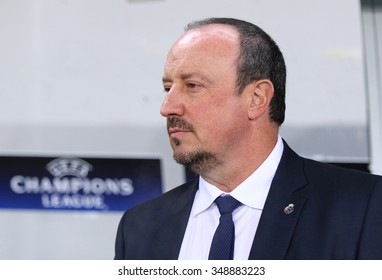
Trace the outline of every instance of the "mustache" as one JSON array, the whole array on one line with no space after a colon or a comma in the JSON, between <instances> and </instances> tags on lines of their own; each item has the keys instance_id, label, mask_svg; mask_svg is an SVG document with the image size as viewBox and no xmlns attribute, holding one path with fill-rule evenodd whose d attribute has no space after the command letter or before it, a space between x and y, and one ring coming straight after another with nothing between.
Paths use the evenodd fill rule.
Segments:
<instances>
[{"instance_id":1,"label":"mustache","mask_svg":"<svg viewBox=\"0 0 382 280\"><path fill-rule=\"evenodd\" d=\"M177 117L170 117L168 118L167 119L167 129L172 128L177 128L186 130L190 131L194 131L192 124L181 118Z\"/></svg>"}]
</instances>

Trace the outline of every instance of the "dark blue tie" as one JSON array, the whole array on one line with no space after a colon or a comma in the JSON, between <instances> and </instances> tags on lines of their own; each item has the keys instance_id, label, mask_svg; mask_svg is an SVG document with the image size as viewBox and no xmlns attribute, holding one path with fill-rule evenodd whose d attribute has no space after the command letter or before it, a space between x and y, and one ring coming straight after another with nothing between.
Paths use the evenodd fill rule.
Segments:
<instances>
[{"instance_id":1,"label":"dark blue tie","mask_svg":"<svg viewBox=\"0 0 382 280\"><path fill-rule=\"evenodd\" d=\"M235 232L234 224L232 218L232 213L241 203L231 196L227 195L218 197L215 201L221 215L218 226L213 237L209 254L209 260L231 260L233 259Z\"/></svg>"}]
</instances>

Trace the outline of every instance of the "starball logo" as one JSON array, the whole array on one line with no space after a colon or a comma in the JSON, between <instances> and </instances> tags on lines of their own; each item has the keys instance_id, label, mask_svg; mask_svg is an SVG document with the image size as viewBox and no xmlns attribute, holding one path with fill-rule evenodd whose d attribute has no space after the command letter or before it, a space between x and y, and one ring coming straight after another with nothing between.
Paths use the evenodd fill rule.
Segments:
<instances>
[{"instance_id":1,"label":"starball logo","mask_svg":"<svg viewBox=\"0 0 382 280\"><path fill-rule=\"evenodd\" d=\"M41 204L43 208L55 209L102 210L107 210L109 207L105 201L106 196L128 196L133 194L134 190L132 179L126 178L119 179L115 178L90 178L89 174L94 168L90 163L78 158L57 158L47 163L46 168L51 176L42 177L17 175L13 176L10 181L10 187L13 192L18 195L28 195L33 194L41 196Z\"/></svg>"}]
</instances>

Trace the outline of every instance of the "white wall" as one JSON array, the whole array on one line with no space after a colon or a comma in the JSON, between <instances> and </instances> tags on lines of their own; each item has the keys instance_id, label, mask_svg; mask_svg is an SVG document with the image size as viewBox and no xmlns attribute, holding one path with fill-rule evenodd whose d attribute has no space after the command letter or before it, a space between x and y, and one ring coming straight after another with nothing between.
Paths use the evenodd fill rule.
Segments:
<instances>
[{"instance_id":1,"label":"white wall","mask_svg":"<svg viewBox=\"0 0 382 280\"><path fill-rule=\"evenodd\" d=\"M163 159L163 177L164 191L183 182L183 169L172 161L164 126L164 120L158 113L163 98L161 80L163 64L169 47L182 32L185 25L192 20L213 16L239 17L257 24L266 30L278 43L285 56L288 70L287 101L287 118L282 133L291 146L304 155L325 160L365 162L369 161L360 15L359 0L284 1L280 0L196 0L192 1L160 0L145 1L109 0L0 0L0 154L105 156L158 155ZM122 213L106 214L59 213L1 210L0 215L0 249L0 259L45 259L109 259L113 257L113 245L117 223Z\"/></svg>"},{"instance_id":2,"label":"white wall","mask_svg":"<svg viewBox=\"0 0 382 280\"><path fill-rule=\"evenodd\" d=\"M362 0L362 6L365 59L367 77L366 82L367 87L369 122L370 146L370 167L373 173L382 174L382 113L381 109L382 105L382 25L382 0Z\"/></svg>"}]
</instances>

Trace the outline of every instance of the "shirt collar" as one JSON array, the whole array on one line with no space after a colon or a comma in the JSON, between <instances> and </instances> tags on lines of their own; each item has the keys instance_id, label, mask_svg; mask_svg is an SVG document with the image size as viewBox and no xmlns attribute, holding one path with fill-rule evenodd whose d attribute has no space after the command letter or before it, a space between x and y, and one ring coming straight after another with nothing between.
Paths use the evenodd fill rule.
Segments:
<instances>
[{"instance_id":1,"label":"shirt collar","mask_svg":"<svg viewBox=\"0 0 382 280\"><path fill-rule=\"evenodd\" d=\"M280 135L274 148L270 154L257 170L256 170L229 194L232 196L246 206L257 209L262 210L274 176L282 156L284 146L281 138ZM197 215L210 207L216 198L225 193L218 188L204 180L200 175L199 177L199 188L194 201L193 209L191 215Z\"/></svg>"}]
</instances>

